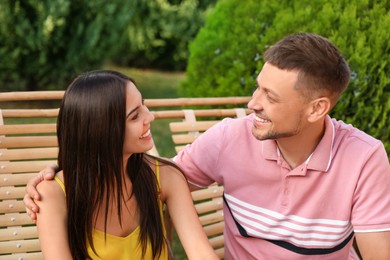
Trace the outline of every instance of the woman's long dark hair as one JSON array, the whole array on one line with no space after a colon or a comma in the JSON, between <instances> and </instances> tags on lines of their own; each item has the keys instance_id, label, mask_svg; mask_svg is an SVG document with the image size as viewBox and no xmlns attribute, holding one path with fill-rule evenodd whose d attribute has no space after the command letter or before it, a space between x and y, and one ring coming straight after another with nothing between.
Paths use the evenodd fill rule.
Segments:
<instances>
[{"instance_id":1,"label":"woman's long dark hair","mask_svg":"<svg viewBox=\"0 0 390 260\"><path fill-rule=\"evenodd\" d=\"M135 81L122 74L114 71L102 70L89 72L81 75L74 80L66 91L60 108L57 125L57 134L59 149L58 162L60 170L63 170L68 216L68 239L73 259L85 259L90 257L87 251L88 242L95 253L92 236L95 221L94 214L102 210L105 214L104 232L106 230L109 205L112 201L116 203L120 223L122 214L121 201L128 200L131 196L135 196L140 212L140 240L143 256L146 251L147 241L151 244L154 259L160 256L165 242L159 204L157 179L146 158L143 154L134 154L129 158L126 171L132 183L132 194L123 194L123 147L125 135L126 107L126 83Z\"/></svg>"}]
</instances>

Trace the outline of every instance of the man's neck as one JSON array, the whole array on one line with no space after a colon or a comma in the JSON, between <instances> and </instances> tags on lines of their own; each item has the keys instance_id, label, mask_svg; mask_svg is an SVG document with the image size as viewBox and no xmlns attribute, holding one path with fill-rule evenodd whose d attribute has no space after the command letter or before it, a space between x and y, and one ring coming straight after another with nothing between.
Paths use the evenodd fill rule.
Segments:
<instances>
[{"instance_id":1,"label":"man's neck","mask_svg":"<svg viewBox=\"0 0 390 260\"><path fill-rule=\"evenodd\" d=\"M326 122L322 121L311 125L300 133L292 137L283 138L276 140L277 144L282 156L289 165L293 169L305 162L311 155L321 140L325 131L325 123Z\"/></svg>"}]
</instances>

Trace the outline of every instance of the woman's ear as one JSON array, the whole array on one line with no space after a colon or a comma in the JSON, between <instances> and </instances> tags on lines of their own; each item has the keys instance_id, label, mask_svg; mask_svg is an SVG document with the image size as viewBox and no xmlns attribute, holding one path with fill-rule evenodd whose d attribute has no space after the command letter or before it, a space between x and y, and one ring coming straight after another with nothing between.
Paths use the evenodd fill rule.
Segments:
<instances>
[{"instance_id":1,"label":"woman's ear","mask_svg":"<svg viewBox=\"0 0 390 260\"><path fill-rule=\"evenodd\" d=\"M327 97L321 97L311 101L309 108L308 122L314 122L326 116L330 110L331 108L331 102L329 98Z\"/></svg>"}]
</instances>

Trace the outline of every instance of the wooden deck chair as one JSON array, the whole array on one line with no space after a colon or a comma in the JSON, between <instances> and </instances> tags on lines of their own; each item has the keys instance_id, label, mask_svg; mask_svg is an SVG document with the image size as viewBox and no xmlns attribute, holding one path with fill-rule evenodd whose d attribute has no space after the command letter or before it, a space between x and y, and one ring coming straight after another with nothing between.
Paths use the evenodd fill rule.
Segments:
<instances>
[{"instance_id":1,"label":"wooden deck chair","mask_svg":"<svg viewBox=\"0 0 390 260\"><path fill-rule=\"evenodd\" d=\"M22 200L25 193L25 186L29 179L35 175L39 171L51 163L56 163L57 151L57 142L55 134L56 130L55 123L21 124L10 124L4 125L1 109L0 112L0 213L0 259L8 260L13 259L42 259L36 227L27 214ZM48 112L56 114L58 110ZM4 256L4 252L9 253Z\"/></svg>"}]
</instances>

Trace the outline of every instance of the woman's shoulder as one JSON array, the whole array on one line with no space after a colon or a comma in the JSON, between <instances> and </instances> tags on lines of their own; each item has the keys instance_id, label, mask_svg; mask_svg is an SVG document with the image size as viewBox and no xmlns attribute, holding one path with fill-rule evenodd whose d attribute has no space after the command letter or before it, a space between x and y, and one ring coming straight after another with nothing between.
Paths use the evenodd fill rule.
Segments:
<instances>
[{"instance_id":1,"label":"woman's shoulder","mask_svg":"<svg viewBox=\"0 0 390 260\"><path fill-rule=\"evenodd\" d=\"M54 196L64 196L64 192L60 184L57 179L49 180L44 179L44 180L39 183L36 188L43 198L45 197L48 198ZM63 177L62 171L56 174L56 178L62 183L64 182Z\"/></svg>"},{"instance_id":2,"label":"woman's shoulder","mask_svg":"<svg viewBox=\"0 0 390 260\"><path fill-rule=\"evenodd\" d=\"M163 161L158 163L160 184L162 194L165 195L171 191L175 190L175 187L176 189L178 185L183 185L183 184L187 185L187 181L184 175L181 170L173 165L166 163Z\"/></svg>"},{"instance_id":3,"label":"woman's shoulder","mask_svg":"<svg viewBox=\"0 0 390 260\"><path fill-rule=\"evenodd\" d=\"M179 168L179 167L175 165L175 163L171 160L167 158L160 158L163 160L155 159L157 160L157 164L154 171L157 173L157 170L160 174L160 178L170 178L171 176L175 176L177 175L183 178L184 176L182 172Z\"/></svg>"}]
</instances>

